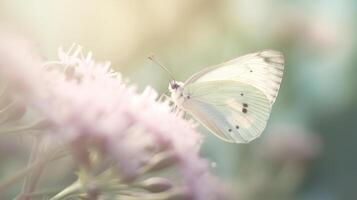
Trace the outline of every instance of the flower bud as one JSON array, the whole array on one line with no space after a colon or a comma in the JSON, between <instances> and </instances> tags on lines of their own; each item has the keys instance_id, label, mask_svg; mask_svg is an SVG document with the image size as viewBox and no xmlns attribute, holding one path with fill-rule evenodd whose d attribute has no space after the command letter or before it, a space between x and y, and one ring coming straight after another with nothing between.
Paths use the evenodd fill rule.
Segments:
<instances>
[{"instance_id":1,"label":"flower bud","mask_svg":"<svg viewBox=\"0 0 357 200\"><path fill-rule=\"evenodd\" d=\"M150 178L146 180L145 180L139 184L139 188L140 187L154 193L163 192L172 188L172 184L168 179L159 177L152 177L154 178Z\"/></svg>"},{"instance_id":2,"label":"flower bud","mask_svg":"<svg viewBox=\"0 0 357 200\"><path fill-rule=\"evenodd\" d=\"M158 171L165 168L169 167L175 164L177 160L175 154L172 152L164 152L162 153L156 154L149 162L144 168L144 172L151 172Z\"/></svg>"}]
</instances>

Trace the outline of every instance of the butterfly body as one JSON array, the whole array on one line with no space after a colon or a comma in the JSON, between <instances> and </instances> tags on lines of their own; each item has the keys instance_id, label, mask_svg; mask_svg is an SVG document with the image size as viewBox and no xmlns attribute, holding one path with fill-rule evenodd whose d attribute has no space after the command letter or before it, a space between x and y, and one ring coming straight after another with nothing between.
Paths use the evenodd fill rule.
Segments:
<instances>
[{"instance_id":1,"label":"butterfly body","mask_svg":"<svg viewBox=\"0 0 357 200\"><path fill-rule=\"evenodd\" d=\"M195 74L184 83L174 81L170 83L171 98L177 107L189 113L219 138L227 142L240 143L247 143L260 136L266 126L271 110L272 106L275 101L280 85L282 79L284 63L283 57L281 53L273 50L268 50L246 55L219 65L207 68Z\"/></svg>"}]
</instances>

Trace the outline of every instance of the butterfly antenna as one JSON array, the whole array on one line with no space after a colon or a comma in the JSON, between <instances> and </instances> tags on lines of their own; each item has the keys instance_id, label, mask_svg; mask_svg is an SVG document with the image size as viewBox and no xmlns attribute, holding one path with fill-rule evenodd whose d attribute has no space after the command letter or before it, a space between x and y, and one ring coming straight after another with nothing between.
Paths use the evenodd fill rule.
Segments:
<instances>
[{"instance_id":1,"label":"butterfly antenna","mask_svg":"<svg viewBox=\"0 0 357 200\"><path fill-rule=\"evenodd\" d=\"M169 68L167 68L163 65L157 60L156 59L154 55L152 55L147 58L149 59L156 64L161 67L161 68L167 72L171 79L173 79L174 83L176 79L175 79L173 75L168 69Z\"/></svg>"}]
</instances>

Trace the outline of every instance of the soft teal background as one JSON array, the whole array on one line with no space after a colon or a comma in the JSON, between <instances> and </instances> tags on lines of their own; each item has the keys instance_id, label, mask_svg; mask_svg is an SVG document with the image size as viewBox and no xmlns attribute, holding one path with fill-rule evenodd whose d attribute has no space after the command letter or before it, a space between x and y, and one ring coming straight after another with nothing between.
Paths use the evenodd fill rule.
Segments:
<instances>
[{"instance_id":1,"label":"soft teal background","mask_svg":"<svg viewBox=\"0 0 357 200\"><path fill-rule=\"evenodd\" d=\"M357 79L356 36L357 2L352 0L196 0L105 0L101 1L89 0L27 0L0 0L0 23L31 39L43 55L49 59L55 58L57 49L60 45L67 47L74 42L93 52L97 60L111 60L114 67L142 89L149 84L160 92L167 92L168 77L166 73L145 58L153 53L171 70L178 80L184 80L197 71L211 65L217 64L247 53L269 48L280 50L284 53L286 61L286 69L279 96L274 106L271 119L263 137L248 145L237 145L224 143L207 133L206 140L203 147L203 154L217 164L215 170L234 190L238 199L275 199L328 200L357 199L357 169L356 151L357 141ZM28 150L20 138L2 138L0 140L0 180L19 169L25 163ZM58 185L62 182L69 182L73 177L62 172L64 167L54 166L53 176L58 178L49 178L43 181L43 185L53 184ZM15 187L8 195L17 190Z\"/></svg>"}]
</instances>

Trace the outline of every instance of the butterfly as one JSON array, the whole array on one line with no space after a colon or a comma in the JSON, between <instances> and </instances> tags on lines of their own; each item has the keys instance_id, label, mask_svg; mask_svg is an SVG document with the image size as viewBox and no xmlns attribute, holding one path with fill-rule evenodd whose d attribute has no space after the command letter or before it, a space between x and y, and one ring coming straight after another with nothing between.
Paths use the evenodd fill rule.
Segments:
<instances>
[{"instance_id":1,"label":"butterfly","mask_svg":"<svg viewBox=\"0 0 357 200\"><path fill-rule=\"evenodd\" d=\"M178 108L190 114L204 126L219 138L227 142L234 143L248 143L260 136L266 126L273 105L276 99L282 80L284 68L284 58L281 52L273 50L265 50L259 52L248 54L216 66L209 67L195 74L183 83L174 80L169 82L169 90L171 93L171 99Z\"/></svg>"}]
</instances>

